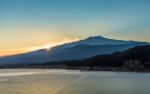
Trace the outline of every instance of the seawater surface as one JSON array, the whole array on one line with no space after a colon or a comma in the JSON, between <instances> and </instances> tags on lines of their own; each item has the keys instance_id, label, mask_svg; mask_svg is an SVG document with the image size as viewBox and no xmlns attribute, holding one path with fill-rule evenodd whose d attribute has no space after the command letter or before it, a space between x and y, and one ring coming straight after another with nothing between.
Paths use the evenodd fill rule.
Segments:
<instances>
[{"instance_id":1,"label":"seawater surface","mask_svg":"<svg viewBox=\"0 0 150 94\"><path fill-rule=\"evenodd\" d=\"M125 72L84 72L69 70L61 70L41 69L1 69L0 72L0 94L149 94L150 92L150 73L145 73Z\"/></svg>"}]
</instances>

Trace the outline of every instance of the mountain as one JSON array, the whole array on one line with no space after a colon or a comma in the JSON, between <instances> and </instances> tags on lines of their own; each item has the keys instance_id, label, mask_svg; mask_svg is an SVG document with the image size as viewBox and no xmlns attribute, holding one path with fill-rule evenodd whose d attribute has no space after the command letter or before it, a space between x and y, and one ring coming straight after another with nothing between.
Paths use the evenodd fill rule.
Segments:
<instances>
[{"instance_id":1,"label":"mountain","mask_svg":"<svg viewBox=\"0 0 150 94\"><path fill-rule=\"evenodd\" d=\"M55 66L59 68L61 66L63 66L63 68L78 69L81 67L86 69L88 67L94 70L113 70L118 71L116 70L123 71L150 71L150 45L143 45L141 46L137 46L121 52L116 52L112 54L103 55L99 55L89 58L82 60L73 60L67 61L55 62L51 62L47 63L44 65L39 65L42 66ZM31 65L33 66L37 66L36 63L35 65Z\"/></svg>"},{"instance_id":2,"label":"mountain","mask_svg":"<svg viewBox=\"0 0 150 94\"><path fill-rule=\"evenodd\" d=\"M99 55L89 58L82 60L71 60L52 62L40 63L36 63L24 64L26 63L17 64L1 65L0 68L56 68L71 69L88 70L92 70L109 71L142 71L140 72L145 71L149 72L150 70L150 45L144 45L140 46L137 46L121 52L116 52L112 54Z\"/></svg>"},{"instance_id":3,"label":"mountain","mask_svg":"<svg viewBox=\"0 0 150 94\"><path fill-rule=\"evenodd\" d=\"M56 50L61 49L72 47L78 45L117 45L122 44L137 43L147 43L145 42L132 41L128 41L118 40L105 38L101 36L93 36L95 37L90 37L86 39L77 41L76 42L68 43L61 45L57 46L51 49L58 49Z\"/></svg>"},{"instance_id":4,"label":"mountain","mask_svg":"<svg viewBox=\"0 0 150 94\"><path fill-rule=\"evenodd\" d=\"M108 39L100 36L95 36L97 37L90 37L86 39L74 42L61 45L56 46L52 48L48 51L45 49L41 49L36 51L30 52L23 54L21 54L9 56L0 57L0 65L6 64L23 63L39 63L55 61L72 60L79 60L95 56L95 55L106 54L110 54L119 51L123 51L136 46L141 45L145 45L150 43L143 42L131 41L116 40L112 39Z\"/></svg>"}]
</instances>

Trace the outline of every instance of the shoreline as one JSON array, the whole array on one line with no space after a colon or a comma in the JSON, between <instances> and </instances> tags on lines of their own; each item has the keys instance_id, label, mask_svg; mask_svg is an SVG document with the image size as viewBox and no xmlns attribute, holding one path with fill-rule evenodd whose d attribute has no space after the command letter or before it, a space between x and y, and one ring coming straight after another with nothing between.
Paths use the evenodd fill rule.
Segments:
<instances>
[{"instance_id":1,"label":"shoreline","mask_svg":"<svg viewBox=\"0 0 150 94\"><path fill-rule=\"evenodd\" d=\"M62 69L58 68L50 68L52 69L48 68L0 68L0 70L61 70L74 71L87 72L125 72L138 73L150 73L150 71L131 71L125 70L127 71L123 70L84 70L74 69L70 69L60 68Z\"/></svg>"}]
</instances>

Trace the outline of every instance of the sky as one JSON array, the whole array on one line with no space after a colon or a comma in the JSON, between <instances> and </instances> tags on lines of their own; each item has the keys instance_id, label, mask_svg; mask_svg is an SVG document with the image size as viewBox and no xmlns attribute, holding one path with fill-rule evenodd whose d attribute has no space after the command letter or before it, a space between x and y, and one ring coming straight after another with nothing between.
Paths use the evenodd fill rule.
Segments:
<instances>
[{"instance_id":1,"label":"sky","mask_svg":"<svg viewBox=\"0 0 150 94\"><path fill-rule=\"evenodd\" d=\"M101 36L109 38L127 40L134 40L141 41L150 42L150 0L0 0L0 56L21 53L39 49L44 48L48 48L60 44L68 42L76 41L80 39L84 39L90 36Z\"/></svg>"}]
</instances>

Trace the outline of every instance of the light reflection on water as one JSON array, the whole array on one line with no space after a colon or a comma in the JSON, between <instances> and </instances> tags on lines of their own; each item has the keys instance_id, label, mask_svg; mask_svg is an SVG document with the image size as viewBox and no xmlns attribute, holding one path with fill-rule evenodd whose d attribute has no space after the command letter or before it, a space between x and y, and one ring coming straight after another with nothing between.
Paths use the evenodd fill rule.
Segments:
<instances>
[{"instance_id":1,"label":"light reflection on water","mask_svg":"<svg viewBox=\"0 0 150 94\"><path fill-rule=\"evenodd\" d=\"M150 74L148 73L140 73L120 72L81 72L77 71L61 70L35 70L29 69L31 70L23 70L19 69L21 70L0 70L0 94L149 94L150 92L150 83L149 85L150 78Z\"/></svg>"}]
</instances>

